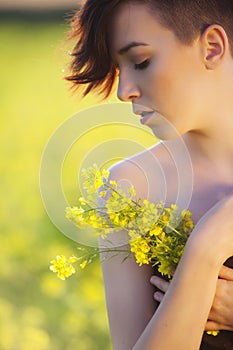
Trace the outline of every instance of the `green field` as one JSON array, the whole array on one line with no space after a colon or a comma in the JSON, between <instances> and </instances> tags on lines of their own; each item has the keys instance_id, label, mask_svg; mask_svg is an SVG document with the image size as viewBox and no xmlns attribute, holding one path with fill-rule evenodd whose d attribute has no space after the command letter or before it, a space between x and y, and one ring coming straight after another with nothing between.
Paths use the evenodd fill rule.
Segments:
<instances>
[{"instance_id":1,"label":"green field","mask_svg":"<svg viewBox=\"0 0 233 350\"><path fill-rule=\"evenodd\" d=\"M59 280L48 268L50 260L58 254L72 254L76 252L76 244L59 232L51 222L43 206L40 195L39 178L40 163L43 150L49 138L57 127L66 119L79 110L96 103L97 100L92 97L81 101L75 96L71 96L66 82L62 79L67 57L68 45L63 43L67 28L64 21L2 20L0 24L0 89L1 111L1 132L0 145L2 154L0 163L1 185L1 209L0 213L1 233L0 275L1 280L0 297L0 350L106 350L111 349L100 266L98 262L93 264L66 281ZM69 177L73 178L71 163L65 172L65 182L69 184ZM147 137L146 141L148 145L154 142ZM72 192L72 188L67 185L68 191Z\"/></svg>"}]
</instances>

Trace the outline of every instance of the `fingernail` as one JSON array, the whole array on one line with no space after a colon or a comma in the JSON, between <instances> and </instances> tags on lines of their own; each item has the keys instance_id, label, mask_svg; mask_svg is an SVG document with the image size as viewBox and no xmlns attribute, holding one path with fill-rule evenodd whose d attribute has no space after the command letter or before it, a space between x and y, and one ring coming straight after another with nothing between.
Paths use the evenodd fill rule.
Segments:
<instances>
[{"instance_id":1,"label":"fingernail","mask_svg":"<svg viewBox=\"0 0 233 350\"><path fill-rule=\"evenodd\" d=\"M161 302L161 295L156 293L154 293L154 299L159 302Z\"/></svg>"},{"instance_id":2,"label":"fingernail","mask_svg":"<svg viewBox=\"0 0 233 350\"><path fill-rule=\"evenodd\" d=\"M150 279L151 284L152 283L155 283L157 281L157 277L156 276L152 276Z\"/></svg>"}]
</instances>

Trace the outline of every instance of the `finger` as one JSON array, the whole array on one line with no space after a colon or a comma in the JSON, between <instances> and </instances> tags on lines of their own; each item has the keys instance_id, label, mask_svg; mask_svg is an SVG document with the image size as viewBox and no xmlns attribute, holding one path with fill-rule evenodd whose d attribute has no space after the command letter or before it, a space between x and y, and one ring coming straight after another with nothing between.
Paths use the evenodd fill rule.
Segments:
<instances>
[{"instance_id":1,"label":"finger","mask_svg":"<svg viewBox=\"0 0 233 350\"><path fill-rule=\"evenodd\" d=\"M154 295L154 299L159 302L161 302L164 296L164 293L160 292L155 292Z\"/></svg>"},{"instance_id":2,"label":"finger","mask_svg":"<svg viewBox=\"0 0 233 350\"><path fill-rule=\"evenodd\" d=\"M206 324L205 331L211 331L224 330L233 331L233 327L230 325L218 323L211 320L208 320Z\"/></svg>"},{"instance_id":3,"label":"finger","mask_svg":"<svg viewBox=\"0 0 233 350\"><path fill-rule=\"evenodd\" d=\"M161 278L157 276L152 276L150 280L151 283L159 289L164 292L166 292L167 291L169 286L169 282L168 282Z\"/></svg>"},{"instance_id":4,"label":"finger","mask_svg":"<svg viewBox=\"0 0 233 350\"><path fill-rule=\"evenodd\" d=\"M220 270L219 275L220 278L228 280L233 281L233 269L231 268L229 268L223 265Z\"/></svg>"},{"instance_id":5,"label":"finger","mask_svg":"<svg viewBox=\"0 0 233 350\"><path fill-rule=\"evenodd\" d=\"M205 331L217 331L222 329L222 326L218 323L211 320L208 320L205 327Z\"/></svg>"}]
</instances>

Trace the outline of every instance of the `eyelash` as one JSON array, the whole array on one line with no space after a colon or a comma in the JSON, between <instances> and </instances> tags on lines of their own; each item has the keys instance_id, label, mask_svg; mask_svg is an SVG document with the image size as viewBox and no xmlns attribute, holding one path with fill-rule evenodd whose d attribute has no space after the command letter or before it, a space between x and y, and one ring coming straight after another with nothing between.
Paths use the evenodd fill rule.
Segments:
<instances>
[{"instance_id":1,"label":"eyelash","mask_svg":"<svg viewBox=\"0 0 233 350\"><path fill-rule=\"evenodd\" d=\"M141 70L145 69L149 66L150 62L149 59L146 59L146 60L142 62L139 64L134 64L135 71L136 70Z\"/></svg>"}]
</instances>

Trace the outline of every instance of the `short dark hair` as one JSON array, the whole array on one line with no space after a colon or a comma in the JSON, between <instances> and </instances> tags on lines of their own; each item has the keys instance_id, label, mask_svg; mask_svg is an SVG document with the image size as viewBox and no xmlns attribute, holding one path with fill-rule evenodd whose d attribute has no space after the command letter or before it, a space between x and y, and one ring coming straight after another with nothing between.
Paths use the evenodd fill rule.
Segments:
<instances>
[{"instance_id":1,"label":"short dark hair","mask_svg":"<svg viewBox=\"0 0 233 350\"><path fill-rule=\"evenodd\" d=\"M88 94L91 90L96 90L105 97L109 95L116 79L117 69L112 61L108 45L108 29L109 21L114 10L120 3L137 3L144 4L154 11L156 17L163 26L173 31L177 38L183 43L188 45L211 24L219 24L224 28L228 36L232 57L233 55L233 0L130 0L126 1L122 0L86 0L84 4L71 20L71 26L70 37L76 39L76 44L71 55L73 56L70 66L71 74L65 78L72 82L74 87L78 87L85 84L84 96Z\"/></svg>"}]
</instances>

